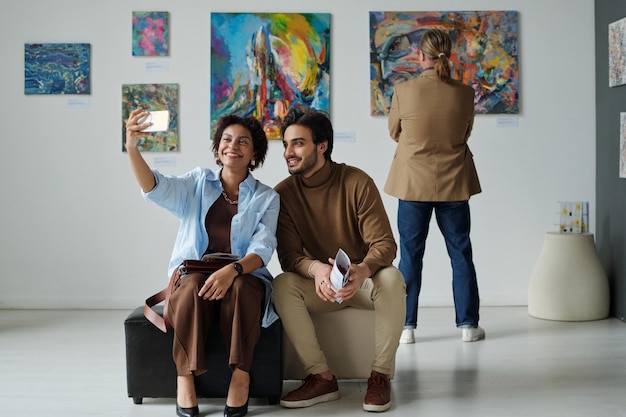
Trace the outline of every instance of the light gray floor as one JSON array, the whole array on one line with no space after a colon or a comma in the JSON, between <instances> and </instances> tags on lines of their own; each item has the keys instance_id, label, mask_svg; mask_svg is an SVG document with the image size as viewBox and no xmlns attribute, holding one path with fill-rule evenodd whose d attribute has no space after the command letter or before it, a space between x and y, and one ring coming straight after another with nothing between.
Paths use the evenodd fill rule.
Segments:
<instances>
[{"instance_id":1,"label":"light gray floor","mask_svg":"<svg viewBox=\"0 0 626 417\"><path fill-rule=\"evenodd\" d=\"M614 319L576 323L547 321L530 318L525 307L483 307L481 324L487 332L487 340L474 343L462 343L459 331L453 325L454 314L451 308L420 308L420 325L416 345L400 345L397 357L396 379L392 382L393 406L386 416L546 417L555 416L626 417L626 324ZM62 311L0 310L0 416L175 416L173 399L145 399L143 405L135 405L126 393L123 321L130 311ZM250 416L292 415L297 416L364 416L372 414L362 411L361 404L366 386L366 381L341 381L340 386L341 400L299 410L289 410L251 400ZM201 416L222 415L224 399L200 399ZM285 392L299 386L295 380L284 383Z\"/></svg>"}]
</instances>

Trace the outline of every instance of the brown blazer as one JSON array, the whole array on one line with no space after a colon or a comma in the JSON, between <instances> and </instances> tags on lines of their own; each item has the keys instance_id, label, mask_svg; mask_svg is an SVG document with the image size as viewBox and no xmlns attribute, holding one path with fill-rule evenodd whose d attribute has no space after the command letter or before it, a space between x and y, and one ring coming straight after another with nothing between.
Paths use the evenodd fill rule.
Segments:
<instances>
[{"instance_id":1,"label":"brown blazer","mask_svg":"<svg viewBox=\"0 0 626 417\"><path fill-rule=\"evenodd\" d=\"M482 192L472 155L467 144L473 126L474 114L474 91L471 87L456 81L445 83L440 80L434 70L426 70L417 78L397 84L394 89L388 121L390 137L398 143L384 190L388 194L403 200L414 201L457 201L468 200L471 195Z\"/></svg>"}]
</instances>

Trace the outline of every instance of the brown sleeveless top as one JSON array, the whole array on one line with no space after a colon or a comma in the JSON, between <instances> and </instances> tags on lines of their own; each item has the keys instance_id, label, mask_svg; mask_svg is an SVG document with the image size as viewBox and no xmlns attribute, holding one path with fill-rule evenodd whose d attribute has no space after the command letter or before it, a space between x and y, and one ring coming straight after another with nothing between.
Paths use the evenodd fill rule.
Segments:
<instances>
[{"instance_id":1,"label":"brown sleeveless top","mask_svg":"<svg viewBox=\"0 0 626 417\"><path fill-rule=\"evenodd\" d=\"M204 254L218 252L231 253L230 234L232 217L237 213L238 208L238 204L229 204L224 198L222 194L210 208L205 219L205 226L209 239L209 244Z\"/></svg>"}]
</instances>

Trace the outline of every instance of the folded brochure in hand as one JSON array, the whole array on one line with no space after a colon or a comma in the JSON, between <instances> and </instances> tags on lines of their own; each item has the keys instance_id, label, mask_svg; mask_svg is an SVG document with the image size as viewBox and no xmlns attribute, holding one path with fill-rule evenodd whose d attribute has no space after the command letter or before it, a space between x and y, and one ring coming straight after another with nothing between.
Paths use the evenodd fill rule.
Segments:
<instances>
[{"instance_id":1,"label":"folded brochure in hand","mask_svg":"<svg viewBox=\"0 0 626 417\"><path fill-rule=\"evenodd\" d=\"M333 267L331 271L330 279L332 288L335 292L344 286L345 286L348 281L349 270L351 262L347 254L339 247L334 263ZM336 302L340 303L343 301L341 298L336 298Z\"/></svg>"}]
</instances>

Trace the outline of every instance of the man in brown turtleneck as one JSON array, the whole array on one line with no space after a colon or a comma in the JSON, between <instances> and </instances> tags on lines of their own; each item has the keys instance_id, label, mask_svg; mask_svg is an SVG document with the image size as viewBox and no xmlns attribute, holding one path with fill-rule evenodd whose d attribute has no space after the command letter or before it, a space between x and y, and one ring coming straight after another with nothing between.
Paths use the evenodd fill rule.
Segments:
<instances>
[{"instance_id":1,"label":"man in brown turtleneck","mask_svg":"<svg viewBox=\"0 0 626 417\"><path fill-rule=\"evenodd\" d=\"M337 382L319 345L309 312L329 312L348 307L374 310L376 318L375 341L375 356L363 405L364 410L377 412L389 410L391 402L389 377L403 327L405 314L405 285L402 275L392 264L397 248L380 195L373 180L359 169L332 161L333 131L331 121L324 113L309 109L293 108L285 118L281 130L283 138L284 154L290 176L275 187L281 198L281 208L277 233L279 259L284 273L275 278L273 301L286 333L303 363L308 375L302 386L281 398L281 405L288 408L300 408L339 398ZM352 259L347 284L335 292L329 284L333 258L340 247Z\"/></svg>"}]
</instances>

